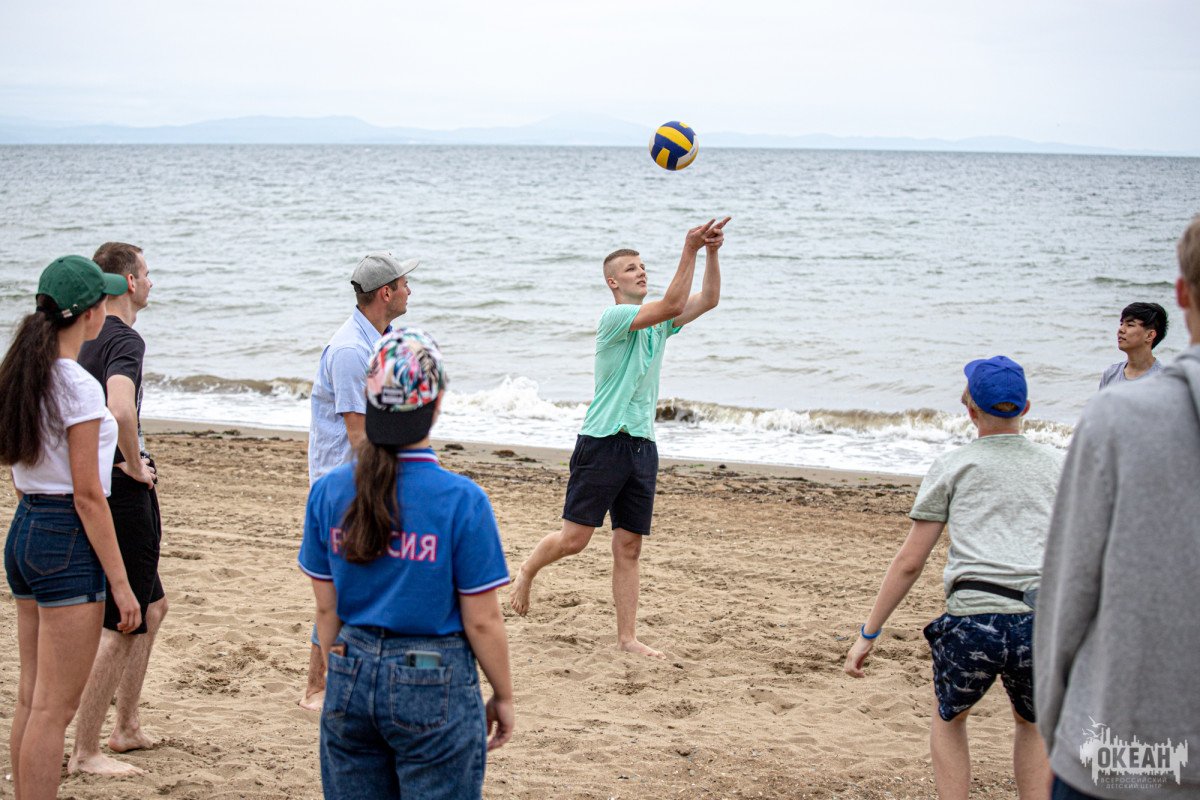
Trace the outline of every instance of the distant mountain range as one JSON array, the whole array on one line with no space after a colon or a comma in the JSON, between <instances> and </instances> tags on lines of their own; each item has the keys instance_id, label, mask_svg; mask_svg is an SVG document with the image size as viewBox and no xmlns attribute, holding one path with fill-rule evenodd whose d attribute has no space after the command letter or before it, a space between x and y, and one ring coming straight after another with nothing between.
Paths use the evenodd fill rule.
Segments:
<instances>
[{"instance_id":1,"label":"distant mountain range","mask_svg":"<svg viewBox=\"0 0 1200 800\"><path fill-rule=\"evenodd\" d=\"M305 118L257 116L207 121L185 125L138 127L104 124L54 123L14 117L0 117L0 144L199 144L516 145L613 146L640 146L648 142L652 128L601 115L563 114L524 126L463 128L448 130L375 126L354 117L340 116ZM1121 150L1053 142L1038 142L1010 137L975 137L957 140L898 137L844 137L825 134L781 135L700 131L700 143L706 147L828 149L1071 154L1200 156L1196 153L1167 153Z\"/></svg>"}]
</instances>

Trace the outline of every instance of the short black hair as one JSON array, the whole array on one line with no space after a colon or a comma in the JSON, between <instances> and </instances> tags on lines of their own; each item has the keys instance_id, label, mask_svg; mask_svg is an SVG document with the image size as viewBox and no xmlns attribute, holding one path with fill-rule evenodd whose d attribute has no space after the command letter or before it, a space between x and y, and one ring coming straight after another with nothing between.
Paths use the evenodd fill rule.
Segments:
<instances>
[{"instance_id":1,"label":"short black hair","mask_svg":"<svg viewBox=\"0 0 1200 800\"><path fill-rule=\"evenodd\" d=\"M1156 335L1151 345L1152 349L1158 346L1165 337L1168 329L1168 318L1166 310L1158 303L1136 302L1127 306L1122 310L1120 320L1123 322L1127 320L1138 320L1145 328L1156 330Z\"/></svg>"}]
</instances>

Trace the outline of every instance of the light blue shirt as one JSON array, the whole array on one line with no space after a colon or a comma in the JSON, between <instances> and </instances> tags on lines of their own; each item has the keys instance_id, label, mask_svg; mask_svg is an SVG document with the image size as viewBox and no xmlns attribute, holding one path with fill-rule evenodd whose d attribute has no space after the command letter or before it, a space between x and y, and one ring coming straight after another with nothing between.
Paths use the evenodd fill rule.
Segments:
<instances>
[{"instance_id":1,"label":"light blue shirt","mask_svg":"<svg viewBox=\"0 0 1200 800\"><path fill-rule=\"evenodd\" d=\"M381 335L359 309L355 308L352 314L331 339L321 355L310 398L311 416L308 453L310 486L319 478L336 467L351 460L352 452L342 415L349 412L366 414L366 375L373 349ZM390 324L384 333L391 330Z\"/></svg>"}]
</instances>

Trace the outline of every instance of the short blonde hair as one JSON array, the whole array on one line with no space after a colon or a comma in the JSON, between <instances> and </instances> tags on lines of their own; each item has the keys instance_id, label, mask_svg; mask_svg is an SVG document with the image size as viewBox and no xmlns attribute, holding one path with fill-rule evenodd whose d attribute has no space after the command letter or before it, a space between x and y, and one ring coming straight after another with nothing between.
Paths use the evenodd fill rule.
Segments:
<instances>
[{"instance_id":1,"label":"short blonde hair","mask_svg":"<svg viewBox=\"0 0 1200 800\"><path fill-rule=\"evenodd\" d=\"M622 248L611 253L604 259L603 266L603 272L606 280L612 276L609 266L619 258L630 256L640 256L639 252L635 250L627 248Z\"/></svg>"},{"instance_id":2,"label":"short blonde hair","mask_svg":"<svg viewBox=\"0 0 1200 800\"><path fill-rule=\"evenodd\" d=\"M961 402L970 409L974 410L981 414L998 419L1013 419L1010 417L1000 417L982 409L974 400L970 394L969 386L963 390ZM994 410L1010 413L1019 409L1016 404L1009 402L1002 402L994 405Z\"/></svg>"},{"instance_id":3,"label":"short blonde hair","mask_svg":"<svg viewBox=\"0 0 1200 800\"><path fill-rule=\"evenodd\" d=\"M1182 277L1195 289L1200 290L1200 215L1196 215L1185 230L1177 246L1177 251Z\"/></svg>"}]
</instances>

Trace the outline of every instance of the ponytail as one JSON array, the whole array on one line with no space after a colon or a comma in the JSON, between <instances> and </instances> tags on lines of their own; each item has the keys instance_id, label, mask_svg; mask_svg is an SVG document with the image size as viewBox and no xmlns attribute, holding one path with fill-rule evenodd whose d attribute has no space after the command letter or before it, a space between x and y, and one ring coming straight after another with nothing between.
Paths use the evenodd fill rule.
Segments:
<instances>
[{"instance_id":1,"label":"ponytail","mask_svg":"<svg viewBox=\"0 0 1200 800\"><path fill-rule=\"evenodd\" d=\"M57 316L57 307L48 296L38 295L38 311L28 315L20 322L0 367L0 463L33 465L40 461L44 436L53 433L62 434L63 422L56 394L51 386L54 365L59 356L58 331L75 322L77 318L64 320Z\"/></svg>"},{"instance_id":2,"label":"ponytail","mask_svg":"<svg viewBox=\"0 0 1200 800\"><path fill-rule=\"evenodd\" d=\"M355 496L342 522L343 557L350 563L368 563L385 554L393 530L400 529L400 510L398 503L400 473L397 455L395 451L364 440L357 449L357 463L355 469Z\"/></svg>"}]
</instances>

